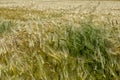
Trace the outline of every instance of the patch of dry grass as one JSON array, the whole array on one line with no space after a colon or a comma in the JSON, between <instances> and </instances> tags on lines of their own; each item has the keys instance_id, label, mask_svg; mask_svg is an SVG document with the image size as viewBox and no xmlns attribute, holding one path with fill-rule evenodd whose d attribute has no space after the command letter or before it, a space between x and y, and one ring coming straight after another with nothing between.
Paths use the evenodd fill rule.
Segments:
<instances>
[{"instance_id":1,"label":"patch of dry grass","mask_svg":"<svg viewBox=\"0 0 120 80\"><path fill-rule=\"evenodd\" d=\"M0 8L0 17L5 19L14 20L26 21L31 20L31 18L35 19L32 17L37 17L43 19L55 18L59 17L57 18L62 17L62 14L57 11L53 10L35 10L31 9L33 10L26 8L19 8L15 7L17 8Z\"/></svg>"}]
</instances>

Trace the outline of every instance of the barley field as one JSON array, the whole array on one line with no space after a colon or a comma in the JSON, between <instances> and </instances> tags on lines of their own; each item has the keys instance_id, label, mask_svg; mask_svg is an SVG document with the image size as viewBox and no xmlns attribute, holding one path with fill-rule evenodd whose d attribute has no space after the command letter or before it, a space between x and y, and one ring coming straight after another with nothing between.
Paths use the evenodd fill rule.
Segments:
<instances>
[{"instance_id":1,"label":"barley field","mask_svg":"<svg viewBox=\"0 0 120 80\"><path fill-rule=\"evenodd\" d=\"M64 0L59 1L57 0L0 0L0 80L120 80L120 7L120 3L118 0L114 1L92 1Z\"/></svg>"}]
</instances>

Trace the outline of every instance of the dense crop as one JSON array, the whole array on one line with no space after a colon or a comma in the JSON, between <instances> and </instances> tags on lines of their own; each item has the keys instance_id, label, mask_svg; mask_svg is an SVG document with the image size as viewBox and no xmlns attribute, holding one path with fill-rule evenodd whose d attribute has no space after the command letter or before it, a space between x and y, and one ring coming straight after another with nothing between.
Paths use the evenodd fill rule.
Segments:
<instances>
[{"instance_id":1,"label":"dense crop","mask_svg":"<svg viewBox=\"0 0 120 80\"><path fill-rule=\"evenodd\" d=\"M118 20L110 22L110 17L113 17L113 15L109 13L109 17L106 15L97 15L92 13L86 14L81 14L73 12L70 14L67 9L53 10L55 9L47 10L31 10L19 8L15 8L11 9L7 8L0 8L0 44L0 79L3 80L119 80L120 78L120 64L119 60L120 46L120 32L119 23L116 21ZM107 21L100 20L101 16Z\"/></svg>"}]
</instances>

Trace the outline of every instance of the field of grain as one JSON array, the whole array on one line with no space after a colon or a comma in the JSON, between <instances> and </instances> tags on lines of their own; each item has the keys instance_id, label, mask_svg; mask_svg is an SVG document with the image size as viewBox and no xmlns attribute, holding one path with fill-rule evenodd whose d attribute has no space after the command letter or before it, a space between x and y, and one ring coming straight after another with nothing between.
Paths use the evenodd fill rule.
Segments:
<instances>
[{"instance_id":1,"label":"field of grain","mask_svg":"<svg viewBox=\"0 0 120 80\"><path fill-rule=\"evenodd\" d=\"M0 0L0 80L120 80L120 6L120 2L118 1L71 1L43 0Z\"/></svg>"}]
</instances>

